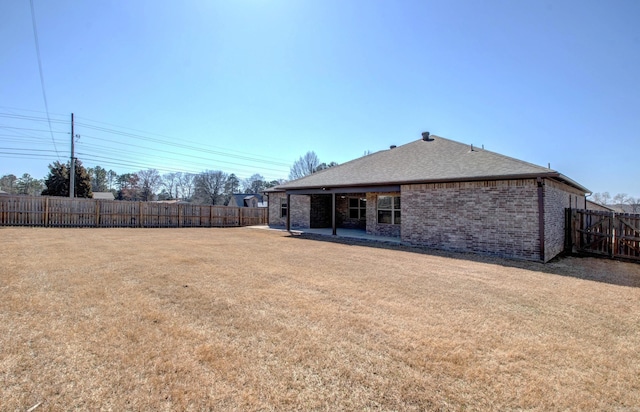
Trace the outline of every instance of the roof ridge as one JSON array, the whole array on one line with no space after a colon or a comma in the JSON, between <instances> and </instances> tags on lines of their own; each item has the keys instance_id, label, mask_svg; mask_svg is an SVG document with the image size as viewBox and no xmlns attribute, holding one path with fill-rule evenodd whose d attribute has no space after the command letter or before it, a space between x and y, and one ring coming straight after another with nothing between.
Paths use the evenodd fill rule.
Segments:
<instances>
[{"instance_id":1,"label":"roof ridge","mask_svg":"<svg viewBox=\"0 0 640 412\"><path fill-rule=\"evenodd\" d=\"M543 166L506 155L501 153L486 149L482 145L480 150L493 155L509 160L518 162L525 165L536 167L542 169L547 172L553 173L554 172L559 173L558 171L550 168L546 168ZM457 141L440 136L435 135L431 135L432 137L436 137L449 142L457 144L463 146L473 146L473 143L467 144ZM476 148L474 146L474 151Z\"/></svg>"}]
</instances>

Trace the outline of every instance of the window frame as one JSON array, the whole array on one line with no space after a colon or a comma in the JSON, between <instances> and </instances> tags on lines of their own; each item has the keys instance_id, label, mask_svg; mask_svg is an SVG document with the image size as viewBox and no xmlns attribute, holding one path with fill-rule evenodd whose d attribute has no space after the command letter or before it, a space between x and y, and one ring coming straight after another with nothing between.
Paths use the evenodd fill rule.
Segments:
<instances>
[{"instance_id":1,"label":"window frame","mask_svg":"<svg viewBox=\"0 0 640 412\"><path fill-rule=\"evenodd\" d=\"M287 200L286 198L282 198L280 204L280 217L282 218L286 218L288 214L288 205Z\"/></svg>"},{"instance_id":2,"label":"window frame","mask_svg":"<svg viewBox=\"0 0 640 412\"><path fill-rule=\"evenodd\" d=\"M353 197L348 197L347 204L348 213L349 219L357 220L362 221L366 220L366 213L367 199L363 197L355 197L351 196ZM351 206L351 200L358 200L358 206L354 207ZM357 211L357 217L352 217L352 211Z\"/></svg>"},{"instance_id":3,"label":"window frame","mask_svg":"<svg viewBox=\"0 0 640 412\"><path fill-rule=\"evenodd\" d=\"M377 197L376 202L376 220L378 224L400 225L402 220L401 213L401 195L382 195ZM385 212L389 214L391 223L385 222L381 222L381 212ZM380 207L380 199L390 198L390 207Z\"/></svg>"}]
</instances>

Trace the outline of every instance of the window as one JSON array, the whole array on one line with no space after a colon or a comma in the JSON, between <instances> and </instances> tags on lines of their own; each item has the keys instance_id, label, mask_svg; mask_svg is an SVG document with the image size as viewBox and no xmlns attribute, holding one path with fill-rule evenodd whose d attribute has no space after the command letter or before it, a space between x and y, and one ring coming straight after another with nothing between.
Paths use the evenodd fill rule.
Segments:
<instances>
[{"instance_id":1,"label":"window","mask_svg":"<svg viewBox=\"0 0 640 412\"><path fill-rule=\"evenodd\" d=\"M378 223L385 224L401 224L400 200L400 196L379 196L377 201L378 217Z\"/></svg>"},{"instance_id":2,"label":"window","mask_svg":"<svg viewBox=\"0 0 640 412\"><path fill-rule=\"evenodd\" d=\"M349 218L351 219L366 220L366 198L349 198Z\"/></svg>"},{"instance_id":3,"label":"window","mask_svg":"<svg viewBox=\"0 0 640 412\"><path fill-rule=\"evenodd\" d=\"M288 206L286 198L282 199L281 200L281 217L283 218L287 216L288 212Z\"/></svg>"}]
</instances>

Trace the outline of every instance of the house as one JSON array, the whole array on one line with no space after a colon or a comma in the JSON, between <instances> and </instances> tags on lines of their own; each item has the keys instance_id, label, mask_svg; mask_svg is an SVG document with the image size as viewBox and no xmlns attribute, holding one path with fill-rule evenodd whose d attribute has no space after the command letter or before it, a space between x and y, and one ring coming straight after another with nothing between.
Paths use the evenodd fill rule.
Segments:
<instances>
[{"instance_id":1,"label":"house","mask_svg":"<svg viewBox=\"0 0 640 412\"><path fill-rule=\"evenodd\" d=\"M261 207L266 207L266 205L263 201L263 194L233 194L229 201L228 206L237 207L254 207L252 208Z\"/></svg>"},{"instance_id":2,"label":"house","mask_svg":"<svg viewBox=\"0 0 640 412\"><path fill-rule=\"evenodd\" d=\"M617 211L617 210L610 206L604 205L587 199L586 202L584 209L597 211L612 212Z\"/></svg>"},{"instance_id":3,"label":"house","mask_svg":"<svg viewBox=\"0 0 640 412\"><path fill-rule=\"evenodd\" d=\"M585 208L588 189L556 171L476 147L425 133L420 140L371 154L351 161L269 189L269 226L287 228L332 228L335 236L337 227L365 230L369 235L397 237L404 244L546 262L564 250L565 208L574 207Z\"/></svg>"},{"instance_id":4,"label":"house","mask_svg":"<svg viewBox=\"0 0 640 412\"><path fill-rule=\"evenodd\" d=\"M632 203L630 204L614 204L606 206L609 210L618 213L636 214L640 213L640 204L636 203Z\"/></svg>"},{"instance_id":5,"label":"house","mask_svg":"<svg viewBox=\"0 0 640 412\"><path fill-rule=\"evenodd\" d=\"M114 200L115 198L112 192L93 192L93 199L106 200Z\"/></svg>"}]
</instances>

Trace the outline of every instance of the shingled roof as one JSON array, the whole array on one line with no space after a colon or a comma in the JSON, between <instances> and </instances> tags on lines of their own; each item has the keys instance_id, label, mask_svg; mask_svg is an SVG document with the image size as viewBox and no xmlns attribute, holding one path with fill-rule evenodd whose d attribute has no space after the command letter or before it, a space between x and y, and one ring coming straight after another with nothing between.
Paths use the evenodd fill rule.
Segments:
<instances>
[{"instance_id":1,"label":"shingled roof","mask_svg":"<svg viewBox=\"0 0 640 412\"><path fill-rule=\"evenodd\" d=\"M437 136L431 135L428 140L421 139L398 147L377 152L278 186L272 191L303 189L389 185L462 181L492 180L543 177L561 181L589 194L589 190L556 171L503 155Z\"/></svg>"}]
</instances>

